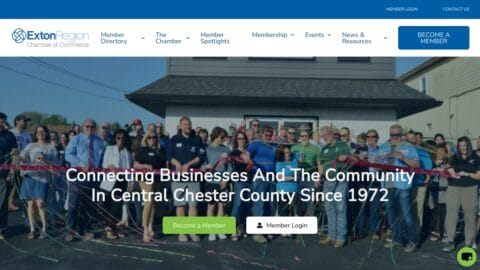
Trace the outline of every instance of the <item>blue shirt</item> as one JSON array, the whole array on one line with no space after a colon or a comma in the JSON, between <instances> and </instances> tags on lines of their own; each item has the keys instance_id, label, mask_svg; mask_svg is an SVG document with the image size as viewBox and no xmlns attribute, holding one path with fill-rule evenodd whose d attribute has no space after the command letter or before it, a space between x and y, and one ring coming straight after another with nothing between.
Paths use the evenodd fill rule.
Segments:
<instances>
[{"instance_id":1,"label":"blue shirt","mask_svg":"<svg viewBox=\"0 0 480 270\"><path fill-rule=\"evenodd\" d=\"M263 172L275 172L275 157L276 143L266 144L262 141L258 140L253 140L249 145L246 150L250 153L251 158L254 163L256 169L260 169Z\"/></svg>"},{"instance_id":2,"label":"blue shirt","mask_svg":"<svg viewBox=\"0 0 480 270\"><path fill-rule=\"evenodd\" d=\"M159 142L161 146L161 148L166 149L168 148L168 140L164 139L165 138L160 137L160 141Z\"/></svg>"},{"instance_id":3,"label":"blue shirt","mask_svg":"<svg viewBox=\"0 0 480 270\"><path fill-rule=\"evenodd\" d=\"M276 165L276 172L278 173L283 171L285 176L288 177L293 177L295 172L291 170L299 167L296 159L291 160L293 161L287 162L277 162ZM298 184L296 181L292 180L287 180L285 181L277 181L276 188L277 191L294 192L298 192Z\"/></svg>"},{"instance_id":4,"label":"blue shirt","mask_svg":"<svg viewBox=\"0 0 480 270\"><path fill-rule=\"evenodd\" d=\"M15 135L18 147L18 150L21 151L29 144L33 142L32 136L29 132L25 131L19 131L15 128L12 128L10 131Z\"/></svg>"},{"instance_id":5,"label":"blue shirt","mask_svg":"<svg viewBox=\"0 0 480 270\"><path fill-rule=\"evenodd\" d=\"M196 164L190 168L200 168L202 163L205 161L205 150L202 145L203 145L200 137L196 136L193 130L189 137L184 137L180 130L178 133L169 140L167 150L167 158L169 162L174 158L178 161L183 165L198 157L201 161Z\"/></svg>"},{"instance_id":6,"label":"blue shirt","mask_svg":"<svg viewBox=\"0 0 480 270\"><path fill-rule=\"evenodd\" d=\"M103 142L99 136L95 135L88 137L83 133L74 136L67 146L65 150L65 160L70 163L71 167L81 167L89 165L89 146L92 142L93 152L93 158L92 162L94 168L101 168L102 164L102 159L105 147Z\"/></svg>"},{"instance_id":7,"label":"blue shirt","mask_svg":"<svg viewBox=\"0 0 480 270\"><path fill-rule=\"evenodd\" d=\"M416 147L415 148L416 150L419 158L420 164L420 168L430 170L433 168L433 163L431 158L428 152L420 148ZM413 184L415 186L423 186L424 184L425 179L426 175L416 173L414 177Z\"/></svg>"},{"instance_id":8,"label":"blue shirt","mask_svg":"<svg viewBox=\"0 0 480 270\"><path fill-rule=\"evenodd\" d=\"M377 155L381 156L385 156L390 155L392 151L397 151L402 153L406 159L415 160L419 160L417 152L414 146L406 142L402 142L396 146L392 146L389 142L385 142L387 143L382 144L378 150ZM386 187L394 187L400 189L407 189L411 188L411 183L409 186L408 179L405 174L401 175L400 173L396 173L394 181L393 186L391 186L391 182L386 182L385 185ZM401 160L397 159L393 157L387 157L380 160L379 163L388 164L403 167L408 167L408 165Z\"/></svg>"},{"instance_id":9,"label":"blue shirt","mask_svg":"<svg viewBox=\"0 0 480 270\"><path fill-rule=\"evenodd\" d=\"M367 146L368 156L368 161L373 163L380 162L377 160L379 147L378 146L374 147L372 146ZM370 166L369 171L371 172L375 172L378 170Z\"/></svg>"}]
</instances>

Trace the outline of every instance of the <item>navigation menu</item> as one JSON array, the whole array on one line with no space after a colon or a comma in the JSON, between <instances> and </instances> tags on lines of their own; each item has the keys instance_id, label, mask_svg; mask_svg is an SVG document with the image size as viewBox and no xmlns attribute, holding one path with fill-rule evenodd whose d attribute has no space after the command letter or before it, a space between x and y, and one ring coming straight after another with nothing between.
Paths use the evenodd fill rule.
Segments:
<instances>
[{"instance_id":1,"label":"navigation menu","mask_svg":"<svg viewBox=\"0 0 480 270\"><path fill-rule=\"evenodd\" d=\"M480 31L480 20L422 20L422 26L415 20L226 20L41 20L0 20L0 56L197 56L201 57L248 56L274 57L281 56L304 57L321 56L422 56L480 56L480 35L469 35Z\"/></svg>"}]
</instances>

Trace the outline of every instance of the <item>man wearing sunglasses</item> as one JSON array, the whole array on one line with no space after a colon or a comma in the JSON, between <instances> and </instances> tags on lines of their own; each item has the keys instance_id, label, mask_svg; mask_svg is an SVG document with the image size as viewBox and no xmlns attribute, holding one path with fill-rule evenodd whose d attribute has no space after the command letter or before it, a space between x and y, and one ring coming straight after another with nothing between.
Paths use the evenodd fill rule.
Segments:
<instances>
[{"instance_id":1,"label":"man wearing sunglasses","mask_svg":"<svg viewBox=\"0 0 480 270\"><path fill-rule=\"evenodd\" d=\"M391 248L396 246L400 247L406 244L404 248L404 252L413 252L417 250L416 229L416 224L411 205L411 199L412 183L406 179L405 174L397 173L394 180L384 182L385 186L388 190L387 217L393 233L392 238L392 242L387 243L384 247ZM403 167L418 168L420 165L418 154L414 146L402 140L403 131L401 125L395 124L390 127L390 140L379 147L377 154L381 158L380 163L388 164ZM402 228L403 227L404 234L402 237Z\"/></svg>"},{"instance_id":2,"label":"man wearing sunglasses","mask_svg":"<svg viewBox=\"0 0 480 270\"><path fill-rule=\"evenodd\" d=\"M289 145L293 145L298 143L297 136L297 130L295 128L291 127L292 128L288 128L287 135L287 142Z\"/></svg>"},{"instance_id":3,"label":"man wearing sunglasses","mask_svg":"<svg viewBox=\"0 0 480 270\"><path fill-rule=\"evenodd\" d=\"M264 174L268 172L275 172L275 154L277 145L272 142L273 136L273 128L269 126L263 126L261 133L261 140L255 140L248 145L247 150L249 156L248 159L252 160L255 166L252 172L256 172L259 170ZM253 216L269 216L272 214L273 202L266 202L259 200L253 202L251 211ZM275 187L273 183L266 181L256 180L258 181L253 181L252 192L267 193L271 191ZM254 235L254 240L259 243L266 243L267 239L262 235Z\"/></svg>"},{"instance_id":4,"label":"man wearing sunglasses","mask_svg":"<svg viewBox=\"0 0 480 270\"><path fill-rule=\"evenodd\" d=\"M351 133L349 128L347 127L342 127L340 130L340 140L346 143L350 148L351 149L351 153L354 153L358 146L353 142L351 140Z\"/></svg>"},{"instance_id":5,"label":"man wearing sunglasses","mask_svg":"<svg viewBox=\"0 0 480 270\"><path fill-rule=\"evenodd\" d=\"M86 240L93 240L94 234L90 232L92 223L92 217L95 217L95 210L92 206L92 199L91 197L92 191L95 187L95 183L85 181L85 182L74 181L76 182L69 182L70 186L69 193L69 202L66 219L66 229L67 233L64 239L67 243L73 241L73 235L78 233L83 235ZM101 138L96 133L96 122L91 119L86 119L83 125L83 132L74 137L69 143L65 150L65 160L70 163L72 167L81 167L84 172L98 168L101 168L101 163L105 147ZM75 225L79 226L77 232Z\"/></svg>"},{"instance_id":6,"label":"man wearing sunglasses","mask_svg":"<svg viewBox=\"0 0 480 270\"><path fill-rule=\"evenodd\" d=\"M373 193L369 193L368 200L367 198L369 211L368 222L368 232L373 240L379 240L380 238L378 232L381 226L380 211L381 204L380 200L380 196L373 196ZM379 145L378 147L379 135L375 129L371 129L367 131L367 153L368 161L373 163L377 162L377 160ZM363 209L359 217L364 219L360 219L359 223L364 226L366 225L365 221L366 217L366 209ZM369 184L371 186L368 188L381 188L381 183L376 181ZM369 168L369 172L375 172L378 170L374 168Z\"/></svg>"}]
</instances>

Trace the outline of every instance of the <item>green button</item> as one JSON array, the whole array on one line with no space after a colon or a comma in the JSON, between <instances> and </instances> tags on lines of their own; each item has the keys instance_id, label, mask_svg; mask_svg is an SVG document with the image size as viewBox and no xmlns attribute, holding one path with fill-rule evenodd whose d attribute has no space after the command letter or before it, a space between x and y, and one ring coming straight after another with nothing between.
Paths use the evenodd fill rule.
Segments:
<instances>
[{"instance_id":1,"label":"green button","mask_svg":"<svg viewBox=\"0 0 480 270\"><path fill-rule=\"evenodd\" d=\"M234 234L236 231L236 222L235 217L163 217L163 233L166 234Z\"/></svg>"},{"instance_id":2,"label":"green button","mask_svg":"<svg viewBox=\"0 0 480 270\"><path fill-rule=\"evenodd\" d=\"M472 267L477 261L477 254L475 250L473 248L469 247L464 247L460 249L457 254L457 260L460 265L464 267Z\"/></svg>"}]
</instances>

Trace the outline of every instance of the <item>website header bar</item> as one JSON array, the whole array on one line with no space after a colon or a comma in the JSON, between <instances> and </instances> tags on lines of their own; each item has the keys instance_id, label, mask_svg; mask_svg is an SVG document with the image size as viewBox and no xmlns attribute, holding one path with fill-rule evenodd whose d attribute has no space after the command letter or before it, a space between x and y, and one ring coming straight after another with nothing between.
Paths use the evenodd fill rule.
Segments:
<instances>
[{"instance_id":1,"label":"website header bar","mask_svg":"<svg viewBox=\"0 0 480 270\"><path fill-rule=\"evenodd\" d=\"M93 56L105 57L118 56L197 56L201 57L240 56L276 57L281 56L299 57L328 56L480 56L480 36L471 34L480 32L480 20L286 20L0 20L0 56L76 56L80 57Z\"/></svg>"},{"instance_id":2,"label":"website header bar","mask_svg":"<svg viewBox=\"0 0 480 270\"><path fill-rule=\"evenodd\" d=\"M87 0L76 2L68 2L56 0L50 1L3 1L0 5L0 18L5 19L140 19L278 19L451 19L480 18L480 2L476 0L370 0L366 1L346 0L329 1L307 0L290 1L282 0L264 0L260 1L246 0L236 2L220 0L200 1L191 0L179 1L132 1L128 3L108 0L99 1Z\"/></svg>"}]
</instances>

